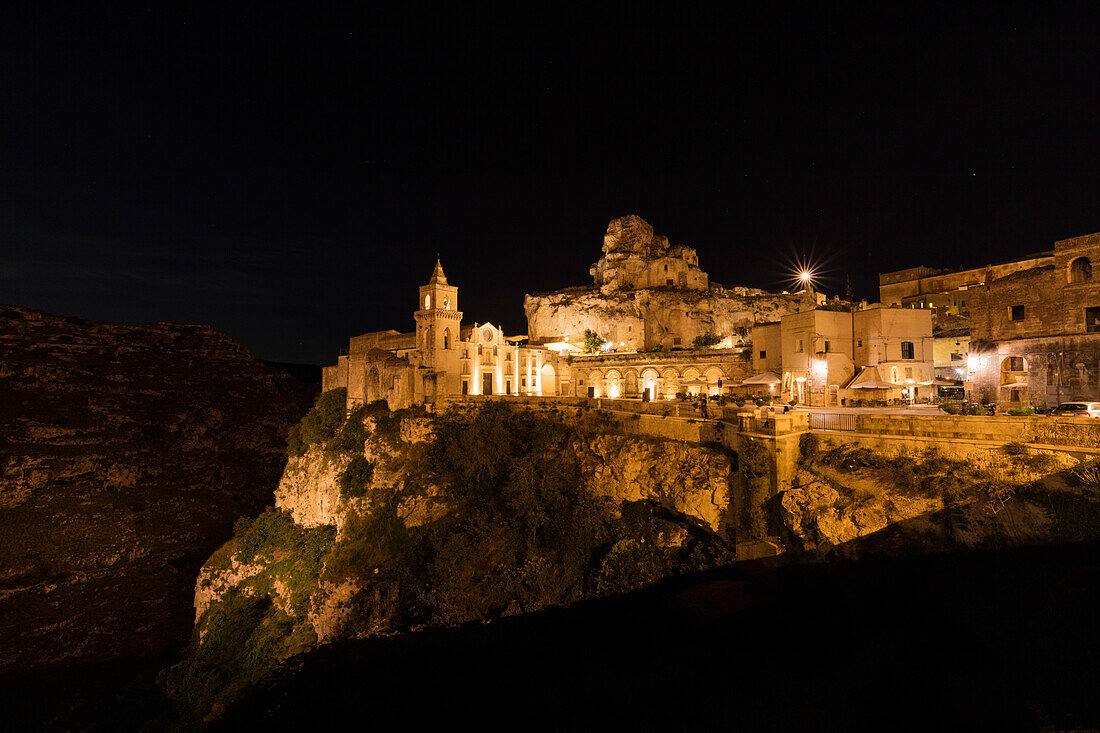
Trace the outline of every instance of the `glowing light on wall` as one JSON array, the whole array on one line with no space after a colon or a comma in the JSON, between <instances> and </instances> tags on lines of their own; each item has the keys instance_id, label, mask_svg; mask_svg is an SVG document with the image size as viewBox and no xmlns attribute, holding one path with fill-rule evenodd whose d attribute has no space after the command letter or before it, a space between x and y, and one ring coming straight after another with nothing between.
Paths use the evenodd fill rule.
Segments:
<instances>
[{"instance_id":1,"label":"glowing light on wall","mask_svg":"<svg viewBox=\"0 0 1100 733\"><path fill-rule=\"evenodd\" d=\"M615 398L619 397L619 387L616 383L608 386L608 398Z\"/></svg>"},{"instance_id":2,"label":"glowing light on wall","mask_svg":"<svg viewBox=\"0 0 1100 733\"><path fill-rule=\"evenodd\" d=\"M979 357L972 355L968 355L967 360L967 369L972 372L978 368L980 361Z\"/></svg>"}]
</instances>

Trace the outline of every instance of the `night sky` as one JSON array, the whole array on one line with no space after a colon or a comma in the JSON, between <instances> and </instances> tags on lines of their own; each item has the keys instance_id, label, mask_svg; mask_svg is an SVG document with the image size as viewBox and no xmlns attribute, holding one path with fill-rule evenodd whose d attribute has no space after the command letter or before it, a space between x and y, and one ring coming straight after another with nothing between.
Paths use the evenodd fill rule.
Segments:
<instances>
[{"instance_id":1,"label":"night sky","mask_svg":"<svg viewBox=\"0 0 1100 733\"><path fill-rule=\"evenodd\" d=\"M713 281L782 290L794 259L825 263L824 290L876 299L878 272L912 266L977 266L1051 248L1053 240L1100 231L1100 106L1096 3L1060 6L1057 17L1023 5L986 18L923 2L907 15L803 15L790 8L764 15L642 17L632 5L605 17L440 16L411 4L406 16L317 12L307 3L200 10L71 3L62 10L37 2L5 4L0 33L0 302L100 320L205 322L241 341L259 358L328 364L351 335L390 327L411 331L417 286L428 280L438 251L469 322L491 320L512 333L524 333L523 294L587 283L609 219L637 212L674 243L694 246Z\"/></svg>"}]
</instances>

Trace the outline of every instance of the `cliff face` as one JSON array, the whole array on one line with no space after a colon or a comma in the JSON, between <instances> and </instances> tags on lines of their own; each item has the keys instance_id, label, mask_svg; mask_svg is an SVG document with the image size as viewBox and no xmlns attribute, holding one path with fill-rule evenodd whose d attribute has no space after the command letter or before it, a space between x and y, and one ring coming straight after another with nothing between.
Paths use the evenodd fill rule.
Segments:
<instances>
[{"instance_id":1,"label":"cliff face","mask_svg":"<svg viewBox=\"0 0 1100 733\"><path fill-rule=\"evenodd\" d=\"M204 559L230 536L233 522L239 516L256 514L268 502L285 460L285 430L307 410L315 389L260 364L236 343L206 327L174 324L113 325L60 317L3 305L0 309L0 533L0 671L152 654L186 639L191 625L193 580Z\"/></svg>"},{"instance_id":2,"label":"cliff face","mask_svg":"<svg viewBox=\"0 0 1100 733\"><path fill-rule=\"evenodd\" d=\"M636 215L611 220L605 235L601 258L590 268L594 286L526 296L524 306L528 322L528 334L535 343L566 339L579 342L586 330L592 330L615 345L640 350L662 345L668 348L679 345L688 346L698 336L709 333L733 340L751 333L753 323L776 322L784 315L815 306L809 295L771 294L761 289L712 285L706 272L700 270L697 252L689 247L671 245L667 237L655 235L653 227Z\"/></svg>"},{"instance_id":3,"label":"cliff face","mask_svg":"<svg viewBox=\"0 0 1100 733\"><path fill-rule=\"evenodd\" d=\"M709 333L723 337L750 336L754 323L777 322L784 315L814 307L810 297L803 295L769 294L761 290L748 288L716 289L701 291L654 289L624 290L605 295L595 289L570 290L534 296L525 296L524 307L528 322L528 334L536 342L567 338L579 340L586 329L591 329L609 341L640 349L662 344L667 348L677 345L688 346L696 336Z\"/></svg>"}]
</instances>

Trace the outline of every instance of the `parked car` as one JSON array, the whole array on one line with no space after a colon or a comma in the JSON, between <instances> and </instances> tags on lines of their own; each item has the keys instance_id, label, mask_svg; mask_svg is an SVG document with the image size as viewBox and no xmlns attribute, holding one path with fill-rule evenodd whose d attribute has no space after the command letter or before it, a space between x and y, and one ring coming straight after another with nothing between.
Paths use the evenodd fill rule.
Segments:
<instances>
[{"instance_id":1,"label":"parked car","mask_svg":"<svg viewBox=\"0 0 1100 733\"><path fill-rule=\"evenodd\" d=\"M1051 416L1070 416L1093 417L1100 417L1100 402L1068 402L1066 403L1061 403L1058 407L1051 411Z\"/></svg>"}]
</instances>

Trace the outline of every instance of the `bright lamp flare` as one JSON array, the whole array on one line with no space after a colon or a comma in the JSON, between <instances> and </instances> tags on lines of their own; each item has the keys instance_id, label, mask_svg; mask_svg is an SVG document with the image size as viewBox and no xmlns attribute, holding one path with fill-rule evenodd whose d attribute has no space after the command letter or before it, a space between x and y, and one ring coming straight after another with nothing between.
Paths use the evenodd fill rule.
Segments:
<instances>
[{"instance_id":1,"label":"bright lamp flare","mask_svg":"<svg viewBox=\"0 0 1100 733\"><path fill-rule=\"evenodd\" d=\"M808 271L802 270L799 275L800 279L804 282L809 282L812 278L812 273Z\"/></svg>"}]
</instances>

